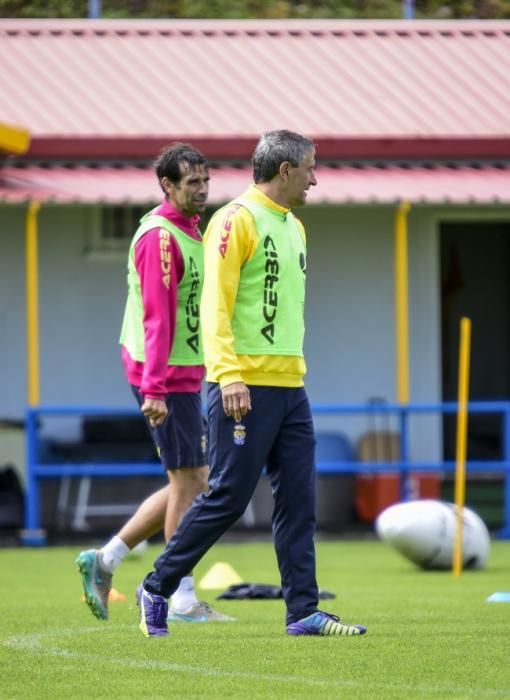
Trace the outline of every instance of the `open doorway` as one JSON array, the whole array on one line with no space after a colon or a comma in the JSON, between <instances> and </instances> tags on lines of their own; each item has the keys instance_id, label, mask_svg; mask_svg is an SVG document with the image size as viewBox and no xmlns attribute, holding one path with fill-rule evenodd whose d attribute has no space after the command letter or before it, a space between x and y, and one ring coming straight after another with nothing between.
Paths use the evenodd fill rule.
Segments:
<instances>
[{"instance_id":1,"label":"open doorway","mask_svg":"<svg viewBox=\"0 0 510 700\"><path fill-rule=\"evenodd\" d=\"M440 250L442 313L442 388L444 401L456 401L458 388L458 359L460 318L467 315L472 321L470 390L470 400L510 400L510 220L493 221L448 221L440 224ZM468 459L499 459L502 455L502 422L499 416L475 415L469 418L468 443ZM456 420L454 415L444 417L444 455L446 459L455 459Z\"/></svg>"}]
</instances>

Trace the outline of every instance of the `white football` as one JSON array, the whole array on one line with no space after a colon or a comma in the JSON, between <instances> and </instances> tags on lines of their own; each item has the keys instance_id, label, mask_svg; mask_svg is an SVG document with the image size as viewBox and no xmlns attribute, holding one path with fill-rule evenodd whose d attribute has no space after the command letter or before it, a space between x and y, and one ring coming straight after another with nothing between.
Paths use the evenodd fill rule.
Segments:
<instances>
[{"instance_id":1,"label":"white football","mask_svg":"<svg viewBox=\"0 0 510 700\"><path fill-rule=\"evenodd\" d=\"M457 523L456 508L454 504L435 500L417 500L397 504L387 508L377 517L375 525L377 533L381 539L390 543L406 558L424 569L451 569ZM485 566L490 550L490 537L486 526L479 516L468 508L464 508L462 517L463 529L463 568L481 569Z\"/></svg>"}]
</instances>

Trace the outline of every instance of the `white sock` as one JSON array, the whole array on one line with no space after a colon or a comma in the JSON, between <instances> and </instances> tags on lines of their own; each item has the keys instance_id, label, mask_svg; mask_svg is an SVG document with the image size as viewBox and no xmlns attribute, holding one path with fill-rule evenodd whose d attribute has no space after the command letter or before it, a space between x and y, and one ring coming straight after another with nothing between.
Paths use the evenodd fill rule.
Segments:
<instances>
[{"instance_id":1,"label":"white sock","mask_svg":"<svg viewBox=\"0 0 510 700\"><path fill-rule=\"evenodd\" d=\"M194 580L192 575L182 577L178 588L172 596L171 603L172 608L180 612L184 612L198 602L195 594L194 585Z\"/></svg>"},{"instance_id":2,"label":"white sock","mask_svg":"<svg viewBox=\"0 0 510 700\"><path fill-rule=\"evenodd\" d=\"M118 536L114 536L105 546L101 548L103 566L112 574L129 552L130 550L128 546Z\"/></svg>"}]
</instances>

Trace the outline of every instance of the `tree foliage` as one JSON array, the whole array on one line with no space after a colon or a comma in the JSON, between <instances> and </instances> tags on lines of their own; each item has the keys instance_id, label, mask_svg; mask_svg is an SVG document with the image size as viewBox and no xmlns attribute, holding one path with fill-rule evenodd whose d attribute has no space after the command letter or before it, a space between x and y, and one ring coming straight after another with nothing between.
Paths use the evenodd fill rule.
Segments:
<instances>
[{"instance_id":1,"label":"tree foliage","mask_svg":"<svg viewBox=\"0 0 510 700\"><path fill-rule=\"evenodd\" d=\"M146 18L247 19L326 18L349 19L384 19L401 18L403 14L401 0L101 0L101 16L105 18ZM443 19L478 18L487 19L510 18L510 0L415 0L416 18ZM89 0L0 0L0 18L87 18L89 10Z\"/></svg>"}]
</instances>

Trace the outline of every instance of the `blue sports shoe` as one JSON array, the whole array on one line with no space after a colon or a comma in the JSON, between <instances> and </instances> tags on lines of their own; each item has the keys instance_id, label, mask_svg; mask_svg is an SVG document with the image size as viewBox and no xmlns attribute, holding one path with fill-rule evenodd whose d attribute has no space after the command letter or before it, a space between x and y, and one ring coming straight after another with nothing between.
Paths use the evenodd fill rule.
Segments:
<instances>
[{"instance_id":1,"label":"blue sports shoe","mask_svg":"<svg viewBox=\"0 0 510 700\"><path fill-rule=\"evenodd\" d=\"M167 623L168 607L167 599L162 596L145 591L142 584L137 588L136 595L137 605L139 609L139 626L143 634L147 637L155 636L160 637L169 635Z\"/></svg>"},{"instance_id":2,"label":"blue sports shoe","mask_svg":"<svg viewBox=\"0 0 510 700\"><path fill-rule=\"evenodd\" d=\"M102 552L92 549L80 552L75 562L81 575L86 604L97 619L104 620L108 620L108 598L112 584L112 576L104 567L102 561Z\"/></svg>"},{"instance_id":3,"label":"blue sports shoe","mask_svg":"<svg viewBox=\"0 0 510 700\"><path fill-rule=\"evenodd\" d=\"M318 611L305 618L287 625L287 634L296 636L303 635L328 636L351 636L366 634L366 627L359 625L347 625L342 623L339 617L335 615L320 611Z\"/></svg>"}]
</instances>

